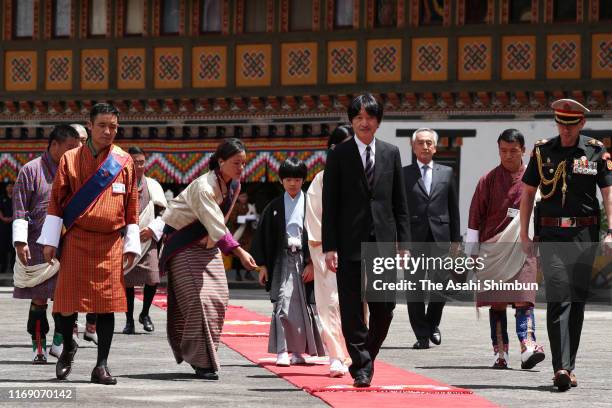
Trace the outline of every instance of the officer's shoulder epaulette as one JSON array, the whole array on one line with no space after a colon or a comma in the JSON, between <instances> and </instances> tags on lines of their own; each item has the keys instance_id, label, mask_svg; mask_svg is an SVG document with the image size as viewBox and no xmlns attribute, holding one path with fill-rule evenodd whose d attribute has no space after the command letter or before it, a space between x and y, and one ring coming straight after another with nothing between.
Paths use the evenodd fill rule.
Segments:
<instances>
[{"instance_id":1,"label":"officer's shoulder epaulette","mask_svg":"<svg viewBox=\"0 0 612 408\"><path fill-rule=\"evenodd\" d=\"M541 146L546 144L551 140L547 139L540 139L535 142L535 146Z\"/></svg>"},{"instance_id":2,"label":"officer's shoulder epaulette","mask_svg":"<svg viewBox=\"0 0 612 408\"><path fill-rule=\"evenodd\" d=\"M590 138L587 142L587 144L593 146L601 148L605 147L604 146L604 144L599 140L592 138Z\"/></svg>"}]
</instances>

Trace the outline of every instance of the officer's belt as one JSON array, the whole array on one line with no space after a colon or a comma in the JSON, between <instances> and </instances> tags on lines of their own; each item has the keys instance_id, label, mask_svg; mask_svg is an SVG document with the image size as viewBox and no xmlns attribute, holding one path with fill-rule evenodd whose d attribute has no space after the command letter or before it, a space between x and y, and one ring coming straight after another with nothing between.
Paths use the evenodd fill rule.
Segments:
<instances>
[{"instance_id":1,"label":"officer's belt","mask_svg":"<svg viewBox=\"0 0 612 408\"><path fill-rule=\"evenodd\" d=\"M577 227L588 226L598 224L598 216L589 216L587 217L540 217L540 225L544 227L561 227L565 228L570 227Z\"/></svg>"}]
</instances>

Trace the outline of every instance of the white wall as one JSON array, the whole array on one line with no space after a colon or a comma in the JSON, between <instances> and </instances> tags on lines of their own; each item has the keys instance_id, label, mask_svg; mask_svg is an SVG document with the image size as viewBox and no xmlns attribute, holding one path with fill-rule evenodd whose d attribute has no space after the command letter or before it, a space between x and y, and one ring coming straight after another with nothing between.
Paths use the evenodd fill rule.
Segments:
<instances>
[{"instance_id":1,"label":"white wall","mask_svg":"<svg viewBox=\"0 0 612 408\"><path fill-rule=\"evenodd\" d=\"M399 138L395 137L397 129L415 129L421 127L428 127L435 130L442 129L476 129L476 137L470 138L463 138L463 145L461 149L460 174L460 194L459 201L461 220L461 231L465 233L470 202L476 185L479 179L490 170L499 164L496 140L501 132L509 128L515 128L522 132L526 139L526 151L524 159L525 163L529 162L529 157L535 141L544 138L551 138L557 136L556 125L552 119L523 121L451 121L429 122L389 122L384 119L376 135L380 139L399 146L402 157L402 165L408 165L411 161L411 153L410 138L406 137ZM587 122L585 129L598 130L610 130L612 135L612 120L598 120L592 119Z\"/></svg>"}]
</instances>

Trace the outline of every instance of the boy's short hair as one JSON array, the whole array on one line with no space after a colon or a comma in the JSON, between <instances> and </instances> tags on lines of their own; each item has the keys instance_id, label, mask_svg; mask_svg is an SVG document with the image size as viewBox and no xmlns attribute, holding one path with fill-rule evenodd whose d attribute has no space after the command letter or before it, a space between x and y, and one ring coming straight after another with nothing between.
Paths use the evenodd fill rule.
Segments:
<instances>
[{"instance_id":1,"label":"boy's short hair","mask_svg":"<svg viewBox=\"0 0 612 408\"><path fill-rule=\"evenodd\" d=\"M294 156L291 156L282 163L279 168L279 176L281 180L288 178L300 178L305 180L307 176L307 167L305 163Z\"/></svg>"}]
</instances>

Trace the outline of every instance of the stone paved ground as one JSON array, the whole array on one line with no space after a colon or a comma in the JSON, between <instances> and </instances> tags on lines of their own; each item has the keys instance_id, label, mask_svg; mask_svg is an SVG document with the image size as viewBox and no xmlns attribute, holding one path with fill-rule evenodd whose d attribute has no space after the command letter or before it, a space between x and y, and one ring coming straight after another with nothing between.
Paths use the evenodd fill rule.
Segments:
<instances>
[{"instance_id":1,"label":"stone paved ground","mask_svg":"<svg viewBox=\"0 0 612 408\"><path fill-rule=\"evenodd\" d=\"M553 392L551 384L552 371L549 357L532 371L521 371L518 343L511 329L511 370L501 371L489 369L491 360L488 319L485 309L478 320L474 308L468 305L449 305L445 310L441 328L443 339L442 345L428 350L415 351L410 348L414 340L409 324L405 304L399 304L389 336L380 355L381 359L401 367L455 386L467 388L504 407L597 407L612 406L612 393L609 386L612 358L612 309L599 306L590 307L586 316L576 372L580 382L579 387L566 393ZM126 320L118 314L109 366L120 382L116 387L89 384L89 376L95 361L95 347L82 342L68 386L76 387L78 405L115 407L124 406L201 406L264 407L286 405L289 400L292 407L313 407L325 405L322 401L298 389L245 359L233 350L221 345L220 356L223 365L220 382L207 382L195 379L189 366L175 364L165 336L165 311L152 307L152 318L158 329L152 334L145 333L137 326L138 334L132 337L119 334ZM0 387L52 387L61 385L54 379L54 358L50 357L52 364L45 366L32 366L29 361L30 348L25 326L29 302L12 300L10 287L0 288ZM270 313L270 304L262 290L241 290L231 291L232 303L265 314ZM537 309L538 337L549 350L545 328L545 310ZM32 406L32 403L16 404L12 402L0 402L4 406ZM513 329L513 318L509 311L509 327ZM141 305L137 300L136 313Z\"/></svg>"}]
</instances>

